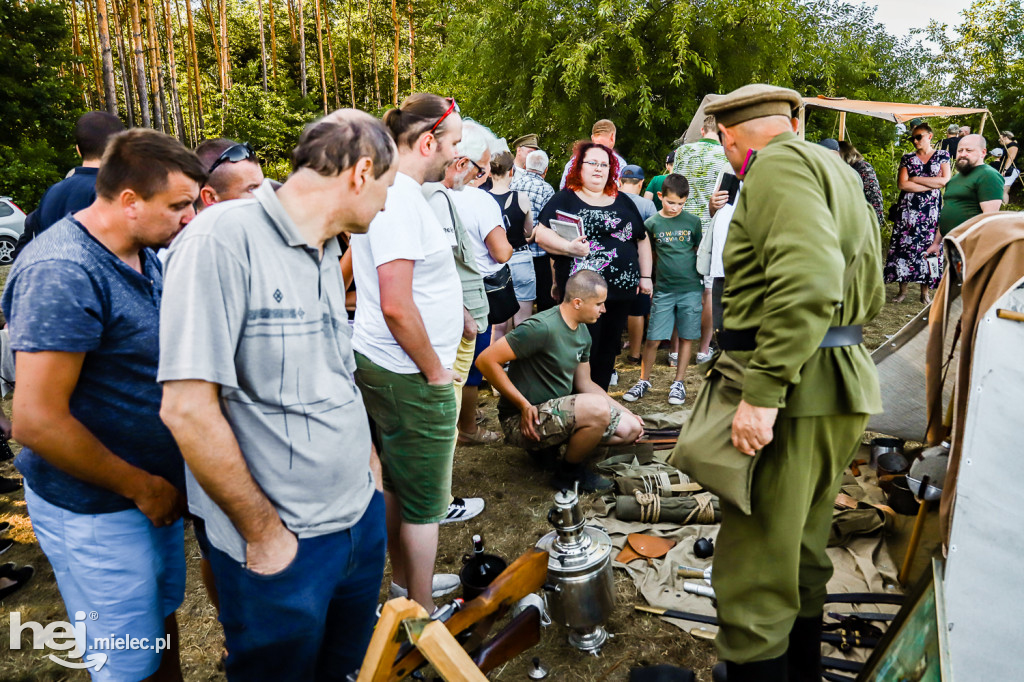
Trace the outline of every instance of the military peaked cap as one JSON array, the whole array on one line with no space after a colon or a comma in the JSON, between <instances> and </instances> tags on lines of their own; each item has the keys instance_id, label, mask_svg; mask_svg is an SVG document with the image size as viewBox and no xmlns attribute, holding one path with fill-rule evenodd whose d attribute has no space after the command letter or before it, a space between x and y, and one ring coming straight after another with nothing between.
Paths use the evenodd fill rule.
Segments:
<instances>
[{"instance_id":1,"label":"military peaked cap","mask_svg":"<svg viewBox=\"0 0 1024 682\"><path fill-rule=\"evenodd\" d=\"M748 84L705 106L705 113L714 115L719 124L728 127L753 119L774 115L792 116L792 112L802 104L802 97L793 90L765 84Z\"/></svg>"}]
</instances>

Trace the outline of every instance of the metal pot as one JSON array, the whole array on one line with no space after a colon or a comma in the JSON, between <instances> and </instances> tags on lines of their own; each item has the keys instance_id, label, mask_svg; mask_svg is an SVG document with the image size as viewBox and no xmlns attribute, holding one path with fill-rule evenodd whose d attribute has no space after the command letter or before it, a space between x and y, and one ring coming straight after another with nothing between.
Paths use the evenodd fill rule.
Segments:
<instances>
[{"instance_id":1,"label":"metal pot","mask_svg":"<svg viewBox=\"0 0 1024 682\"><path fill-rule=\"evenodd\" d=\"M909 487L905 476L900 476L892 480L891 488L887 496L888 506L898 513L904 515L917 515L919 508L919 502L911 491Z\"/></svg>"},{"instance_id":2,"label":"metal pot","mask_svg":"<svg viewBox=\"0 0 1024 682\"><path fill-rule=\"evenodd\" d=\"M556 529L537 542L537 548L549 552L547 589L552 593L549 601L552 620L570 628L569 640L572 645L583 651L597 654L609 635L603 627L614 610L615 598L611 561L613 546L608 534L602 529L585 525L579 505L576 491L563 490L555 496L555 505L549 513L548 519Z\"/></svg>"},{"instance_id":3,"label":"metal pot","mask_svg":"<svg viewBox=\"0 0 1024 682\"><path fill-rule=\"evenodd\" d=\"M887 475L904 474L909 470L909 463L906 458L900 452L887 452L880 455L876 461L876 469L879 477Z\"/></svg>"},{"instance_id":4,"label":"metal pot","mask_svg":"<svg viewBox=\"0 0 1024 682\"><path fill-rule=\"evenodd\" d=\"M902 454L904 443L902 439L896 438L881 437L875 438L871 441L869 466L876 466L879 456L891 453Z\"/></svg>"}]
</instances>

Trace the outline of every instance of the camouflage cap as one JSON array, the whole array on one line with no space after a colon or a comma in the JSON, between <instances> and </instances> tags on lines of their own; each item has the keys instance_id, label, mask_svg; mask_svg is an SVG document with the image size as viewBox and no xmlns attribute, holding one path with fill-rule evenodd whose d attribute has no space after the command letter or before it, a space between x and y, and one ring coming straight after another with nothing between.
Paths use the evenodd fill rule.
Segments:
<instances>
[{"instance_id":1,"label":"camouflage cap","mask_svg":"<svg viewBox=\"0 0 1024 682\"><path fill-rule=\"evenodd\" d=\"M748 84L705 106L705 113L715 116L719 124L728 127L753 119L774 115L792 116L792 112L802 104L802 97L793 90L765 84Z\"/></svg>"}]
</instances>

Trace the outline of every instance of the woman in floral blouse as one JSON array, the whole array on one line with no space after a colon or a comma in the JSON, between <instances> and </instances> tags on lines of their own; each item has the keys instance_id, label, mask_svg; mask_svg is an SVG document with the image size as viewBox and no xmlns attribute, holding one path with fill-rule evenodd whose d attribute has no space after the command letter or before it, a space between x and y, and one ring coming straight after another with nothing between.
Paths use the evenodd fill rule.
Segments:
<instances>
[{"instance_id":1,"label":"woman in floral blouse","mask_svg":"<svg viewBox=\"0 0 1024 682\"><path fill-rule=\"evenodd\" d=\"M938 278L931 275L924 253L932 243L942 205L941 189L951 178L949 153L932 147L932 130L925 122L914 128L911 136L916 152L904 154L899 165L898 186L901 191L898 206L898 213L884 270L885 282L900 282L899 293L893 302L900 303L906 298L909 282L918 282L921 286L920 300L924 305L930 302L929 290L937 286Z\"/></svg>"},{"instance_id":2,"label":"woman in floral blouse","mask_svg":"<svg viewBox=\"0 0 1024 682\"><path fill-rule=\"evenodd\" d=\"M590 359L591 380L607 391L614 368L615 359L621 350L621 337L626 324L630 304L638 293L651 294L653 258L643 221L635 205L625 194L618 192L617 178L619 174L618 162L611 150L602 145L588 141L577 145L565 188L553 195L539 215L535 235L536 243L552 255L554 273L553 298L560 300L568 277L582 269L594 270L603 276L608 285L606 311L596 323L588 325L592 340ZM549 227L550 221L557 218L559 212L580 217L584 235L571 241L564 239Z\"/></svg>"}]
</instances>

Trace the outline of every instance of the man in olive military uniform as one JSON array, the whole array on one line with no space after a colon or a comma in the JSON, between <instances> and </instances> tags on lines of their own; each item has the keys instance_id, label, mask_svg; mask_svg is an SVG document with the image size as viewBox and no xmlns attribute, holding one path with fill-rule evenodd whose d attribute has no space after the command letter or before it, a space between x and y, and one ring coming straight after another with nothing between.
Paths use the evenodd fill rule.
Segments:
<instances>
[{"instance_id":1,"label":"man in olive military uniform","mask_svg":"<svg viewBox=\"0 0 1024 682\"><path fill-rule=\"evenodd\" d=\"M802 101L793 90L757 84L740 88L705 108L716 117L725 153L744 185L731 225L723 256L727 282L723 297L723 329L719 331L720 363L742 366L742 395L732 423L732 445L748 456L762 450L753 475L750 515L723 500L721 529L716 546L714 586L717 594L720 629L716 642L721 661L714 679L820 682L820 637L826 585L834 570L825 552L834 502L844 469L851 463L870 415L882 409L876 369L862 342L861 327L878 313L884 302L877 221L857 179L834 153L798 138L792 112Z\"/></svg>"}]
</instances>

